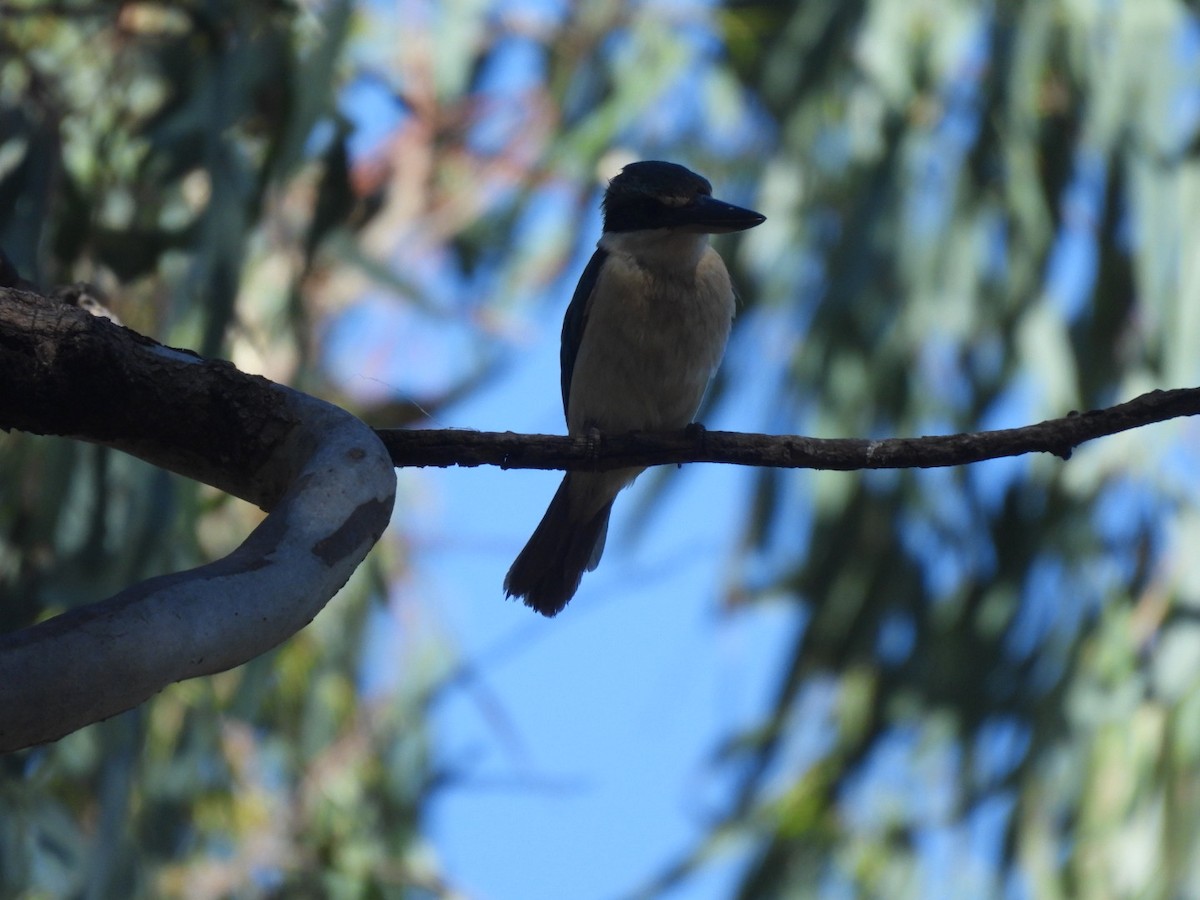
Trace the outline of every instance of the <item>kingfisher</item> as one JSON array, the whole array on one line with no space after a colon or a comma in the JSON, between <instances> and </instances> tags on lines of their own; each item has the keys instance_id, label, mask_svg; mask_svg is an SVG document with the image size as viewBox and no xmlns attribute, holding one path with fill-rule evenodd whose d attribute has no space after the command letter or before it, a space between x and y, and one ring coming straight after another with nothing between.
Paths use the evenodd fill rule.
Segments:
<instances>
[{"instance_id":1,"label":"kingfisher","mask_svg":"<svg viewBox=\"0 0 1200 900\"><path fill-rule=\"evenodd\" d=\"M582 275L565 314L560 354L562 397L569 435L678 430L690 425L723 355L735 310L735 293L722 257L709 245L709 235L742 231L766 221L762 214L715 199L709 181L683 166L661 160L629 163L609 182L602 202L603 230L596 249ZM577 591L584 572L596 569L604 549L611 509L617 494L645 470L640 466L600 472L567 472L535 532L508 571L504 591L549 618L559 613Z\"/></svg>"}]
</instances>

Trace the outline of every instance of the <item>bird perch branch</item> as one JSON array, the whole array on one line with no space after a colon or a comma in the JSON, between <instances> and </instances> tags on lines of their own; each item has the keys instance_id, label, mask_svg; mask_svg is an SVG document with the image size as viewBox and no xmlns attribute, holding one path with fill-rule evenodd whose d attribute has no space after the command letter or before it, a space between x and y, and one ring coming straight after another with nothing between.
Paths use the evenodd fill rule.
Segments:
<instances>
[{"instance_id":1,"label":"bird perch branch","mask_svg":"<svg viewBox=\"0 0 1200 900\"><path fill-rule=\"evenodd\" d=\"M1095 439L1175 418L1200 414L1200 388L1154 390L1122 404L1017 428L950 435L876 440L814 438L798 436L705 431L697 428L668 433L640 433L572 437L458 430L377 430L397 467L493 465L508 468L604 470L623 467L704 462L766 467L806 468L843 471L868 469L945 467L1031 453L1050 453L1066 460L1077 446Z\"/></svg>"}]
</instances>

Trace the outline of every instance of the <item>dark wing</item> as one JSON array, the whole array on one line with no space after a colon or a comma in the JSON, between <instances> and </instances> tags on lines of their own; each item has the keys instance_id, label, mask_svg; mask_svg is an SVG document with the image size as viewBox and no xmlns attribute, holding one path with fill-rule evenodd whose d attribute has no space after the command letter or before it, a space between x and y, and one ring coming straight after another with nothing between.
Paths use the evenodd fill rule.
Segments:
<instances>
[{"instance_id":1,"label":"dark wing","mask_svg":"<svg viewBox=\"0 0 1200 900\"><path fill-rule=\"evenodd\" d=\"M591 296L598 280L600 271L608 255L606 250L597 248L581 276L565 315L563 324L560 353L561 379L564 414L567 409L574 366L587 322Z\"/></svg>"}]
</instances>

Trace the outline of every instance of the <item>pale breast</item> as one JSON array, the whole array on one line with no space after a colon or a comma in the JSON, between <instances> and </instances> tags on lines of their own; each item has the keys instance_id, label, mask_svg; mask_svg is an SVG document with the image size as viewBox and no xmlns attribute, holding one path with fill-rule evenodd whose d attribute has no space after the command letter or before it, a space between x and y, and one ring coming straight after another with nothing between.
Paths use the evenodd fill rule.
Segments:
<instances>
[{"instance_id":1,"label":"pale breast","mask_svg":"<svg viewBox=\"0 0 1200 900\"><path fill-rule=\"evenodd\" d=\"M594 427L607 431L678 429L691 422L709 381L723 355L734 311L734 298L729 276L719 255L705 244L689 266L647 265L630 253L612 253L606 262L588 310L588 318L572 374L568 427L572 434Z\"/></svg>"}]
</instances>

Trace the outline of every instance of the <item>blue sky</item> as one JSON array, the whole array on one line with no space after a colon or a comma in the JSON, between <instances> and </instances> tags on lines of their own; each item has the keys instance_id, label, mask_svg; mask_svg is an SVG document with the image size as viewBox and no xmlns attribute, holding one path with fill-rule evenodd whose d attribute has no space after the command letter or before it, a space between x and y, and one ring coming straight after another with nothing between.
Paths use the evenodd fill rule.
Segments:
<instances>
[{"instance_id":1,"label":"blue sky","mask_svg":"<svg viewBox=\"0 0 1200 900\"><path fill-rule=\"evenodd\" d=\"M618 501L606 557L562 615L547 621L502 595L502 576L540 518L561 476L555 473L502 471L490 468L431 472L425 476L440 498L440 521L433 523L420 564L444 606L442 613L466 661L478 662L478 685L467 684L449 693L434 713L441 759L468 776L463 786L443 793L432 808L432 838L453 878L477 896L491 898L615 897L639 884L698 841L728 799L725 775L709 764L718 742L761 716L781 654L795 640L795 611L785 606L726 615L717 604L730 562L729 538L744 517L748 474L731 467L691 466L679 471L635 545L625 540L643 485L637 485ZM509 371L435 425L543 433L563 431L558 383L558 316L548 311L535 343ZM713 867L678 896L725 897L737 865ZM747 430L754 422L734 409L754 410L753 400L727 403L708 420L709 427ZM483 703L475 687L482 686L494 708ZM504 729L488 713L500 712ZM422 524L412 523L419 544Z\"/></svg>"},{"instance_id":2,"label":"blue sky","mask_svg":"<svg viewBox=\"0 0 1200 900\"><path fill-rule=\"evenodd\" d=\"M732 467L690 466L673 473L659 502L641 519L650 472L617 502L605 558L563 614L549 622L502 596L502 576L545 510L560 474L480 469L403 472L397 525L414 548L413 572L398 591L396 629L411 625L404 604L421 607L470 672L442 695L433 711L437 761L456 777L429 808L429 838L451 880L473 897L507 900L622 897L697 845L728 803L733 773L712 761L721 741L760 721L781 661L803 626L803 605L779 602L731 612L721 607L727 585L742 578L750 582L806 551L814 476L796 472L781 479L791 514L764 550L742 560L731 545L748 515L752 473ZM915 728L896 727L877 745L838 801L847 821L869 831L899 801L913 825L929 892L983 889L995 864L1014 798L998 789L959 818L947 793L964 761L949 741L927 752L928 737ZM462 281L444 256L420 271L405 271L439 307L430 315L374 294L330 331L330 365L343 381L431 395L470 368L482 353L470 326L452 319L482 285ZM540 433L563 432L558 363L559 327L574 282L599 234L598 184L590 213L572 221L572 263L561 279L507 307L501 363L478 391L430 420L429 426ZM795 429L798 417L775 409L776 387L825 287L821 260L796 250L778 217L755 231L753 253L774 247L781 259L768 264L793 293L786 304L764 305L739 326L726 361L733 387L704 420L709 428L748 431ZM905 513L904 548L922 565L931 596L947 596L966 579L987 580L996 564L990 544L969 538L1030 469L1024 458L972 466L962 488L948 470L919 473L929 505ZM711 116L715 92L706 65L722 48L701 14L684 33L691 57L660 90L658 112L631 130L620 149L689 163L699 133L706 156L769 155L775 128L747 97L738 115ZM981 90L991 62L987 5L981 3L977 26L964 31L942 90L941 118L910 150L914 188L906 195L905 222L915 240L934 240L942 232L981 122ZM1024 659L1078 630L1129 559L1121 529L1158 514L1147 493L1117 481L1102 494L1096 526L1113 534L1112 566L1081 577L1050 556L1029 570L1008 650ZM1047 306L1066 328L1088 315L1098 268L1098 230L1108 178L1102 152L1082 141L1061 207L1064 221L1047 258L1042 287ZM478 81L494 113L473 125L467 141L476 152L495 153L521 129L520 97L544 75L544 48L516 34L498 42ZM950 410L969 402L970 371L1002 364L1009 350L983 340L961 353L961 335L930 331L914 372ZM808 685L777 768L781 784L828 751L837 692L819 679ZM1029 750L1029 731L1015 719L986 722L972 757L979 783L996 786ZM358 81L343 96L343 110L358 123L354 152L367 152L407 116L377 85ZM1036 418L1048 391L1036 372L1014 374L979 424L992 429L1020 425ZM736 844L671 896L698 899L728 896L746 859L747 845ZM516 229L518 249L563 229L563 205L552 185L536 196ZM913 650L912 622L898 614L879 634L880 662L901 661ZM1006 231L983 226L980 238L1003 279ZM718 196L752 206L759 201L709 169ZM506 13L562 16L562 3L506 3ZM1176 105L1191 135L1200 93L1192 83ZM1188 27L1177 48L1184 69L1197 57L1197 29ZM618 61L637 41L624 33L605 45ZM709 3L663 2L646 6L704 11ZM888 473L826 473L825 479L888 478ZM925 433L953 430L949 421L922 422Z\"/></svg>"},{"instance_id":3,"label":"blue sky","mask_svg":"<svg viewBox=\"0 0 1200 900\"><path fill-rule=\"evenodd\" d=\"M399 526L415 550L415 571L400 592L429 615L472 674L444 693L433 711L437 761L456 777L430 806L429 837L451 881L474 897L502 900L619 897L640 886L700 843L729 805L734 772L713 762L721 742L762 720L784 653L795 644L804 609L789 601L730 612L720 606L736 554L731 541L747 518L752 474L734 467L692 466L671 473L667 489L645 522L637 521L650 474L617 501L606 557L562 615L548 622L502 595L503 574L540 518L561 476L556 473L470 469L401 473ZM600 230L597 210L577 221L572 270L542 296L524 298L519 341L483 388L430 421L429 426L540 433L563 432L558 356L561 315ZM465 326L400 305L377 293L335 324L326 348L332 369L353 387L432 393L469 369L474 355ZM763 309L754 320L740 322L726 365L735 374L730 391L704 421L709 428L756 432L774 420L775 382L791 348L779 345L781 320L796 312ZM837 690L807 690L802 707L810 714L793 730L777 767L782 784L828 751ZM405 116L373 86L360 84L346 93L343 107L361 124L355 146L364 153ZM748 843L735 843L671 895L699 900L729 896L747 859ZM527 42L502 42L483 78L500 111L505 90L521 91L538 66ZM680 139L702 113L684 82L675 83L670 118L656 118L646 139ZM445 259L404 273L434 298L461 297L470 292ZM881 751L857 795L863 815L906 771ZM777 533L770 555L793 559L807 545L808 516ZM473 130L471 139L484 150L507 137L502 116ZM527 239L544 233L543 219L561 224L562 209L552 205L520 222ZM746 147L746 130L733 130L717 142L729 150ZM753 205L711 171L718 196ZM784 479L803 496L805 475ZM897 761L906 755L901 735L893 743ZM399 611L394 626L406 628L413 619ZM931 856L942 845L929 830Z\"/></svg>"},{"instance_id":4,"label":"blue sky","mask_svg":"<svg viewBox=\"0 0 1200 900\"><path fill-rule=\"evenodd\" d=\"M547 621L502 594L503 575L540 518L562 474L481 468L402 472L397 526L414 550L413 571L392 601L392 625L401 632L424 616L470 672L442 694L433 711L436 760L455 777L429 808L429 838L450 880L473 897L506 900L618 897L638 887L698 844L729 803L730 771L712 763L719 742L759 721L782 654L793 643L799 622L791 604L728 614L719 605L733 555L729 540L745 519L750 474L732 467L690 466L672 473L668 488L642 528L634 529L647 476L617 502L605 558L561 616ZM560 322L576 279L599 237L598 181L590 213L572 223L573 263L543 295L520 298L502 363L476 393L428 422L431 427L563 433L558 360ZM465 322L421 312L377 291L331 325L326 345L327 362L340 381L363 395L385 390L434 394L479 361ZM494 113L473 126L467 140L477 153L498 152L519 124L505 114L542 75L544 49L526 37L510 36L497 42L477 82ZM354 80L342 96L342 110L357 123L351 152L369 154L407 115L379 79ZM748 430L761 425L770 396L765 383L747 378L706 421L709 427ZM552 184L536 195L519 222L518 247L562 229L564 208ZM472 290L448 264L404 271L445 311L470 300ZM727 897L746 859L743 845L675 892L682 898ZM673 115L654 124L660 140L683 133L696 122L695 98L677 82ZM374 646L370 665L398 674L404 666L385 665L386 654L412 645L401 638ZM705 29L691 29L700 58L719 49ZM745 128L713 136L726 149L746 144ZM553 15L557 4L509 4L502 6ZM741 364L751 365L761 348L746 342Z\"/></svg>"}]
</instances>

